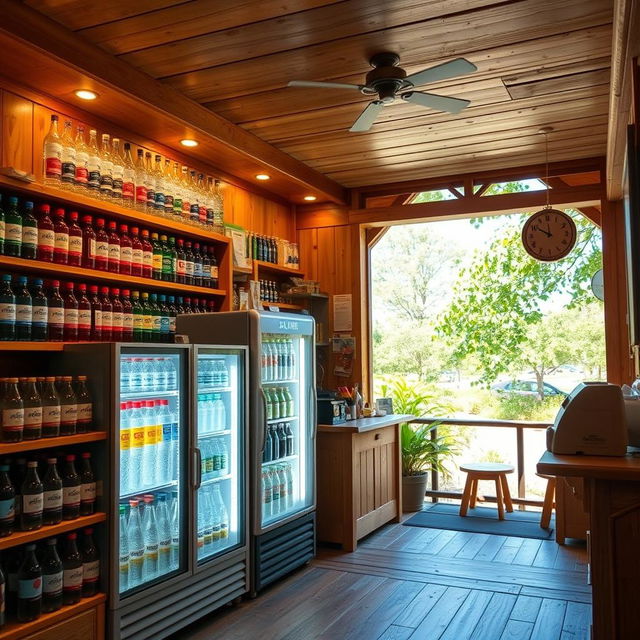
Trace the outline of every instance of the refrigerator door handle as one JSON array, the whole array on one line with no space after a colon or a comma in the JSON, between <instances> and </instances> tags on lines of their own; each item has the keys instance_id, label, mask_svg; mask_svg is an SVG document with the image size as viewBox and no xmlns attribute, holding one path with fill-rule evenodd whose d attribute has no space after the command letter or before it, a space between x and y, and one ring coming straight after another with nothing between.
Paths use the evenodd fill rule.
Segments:
<instances>
[{"instance_id":1,"label":"refrigerator door handle","mask_svg":"<svg viewBox=\"0 0 640 640\"><path fill-rule=\"evenodd\" d=\"M263 452L266 440L267 422L267 411L266 407L267 403L265 393L262 387L259 387L259 389L262 401L262 418L263 428L261 432L262 434L262 440L259 444L258 450Z\"/></svg>"},{"instance_id":2,"label":"refrigerator door handle","mask_svg":"<svg viewBox=\"0 0 640 640\"><path fill-rule=\"evenodd\" d=\"M317 391L314 385L310 387L311 395L311 403L312 427L311 431L313 440L315 439L317 430Z\"/></svg>"},{"instance_id":3,"label":"refrigerator door handle","mask_svg":"<svg viewBox=\"0 0 640 640\"><path fill-rule=\"evenodd\" d=\"M196 447L193 452L194 473L193 482L194 489L197 490L201 487L202 475L202 463L201 450Z\"/></svg>"}]
</instances>

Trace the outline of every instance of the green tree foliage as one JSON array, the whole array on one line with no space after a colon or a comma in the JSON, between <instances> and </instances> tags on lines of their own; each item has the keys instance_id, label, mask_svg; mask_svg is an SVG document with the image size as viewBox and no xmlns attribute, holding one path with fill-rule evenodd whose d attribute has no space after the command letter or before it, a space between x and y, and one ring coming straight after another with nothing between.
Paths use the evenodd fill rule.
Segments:
<instances>
[{"instance_id":1,"label":"green tree foliage","mask_svg":"<svg viewBox=\"0 0 640 640\"><path fill-rule=\"evenodd\" d=\"M477 252L469 267L460 272L450 304L439 320L437 331L449 342L454 360L461 362L474 355L479 367L479 382L487 383L525 363L534 368L542 397L542 382L544 375L572 357L569 341L576 335L575 326L566 326L561 319L544 321L544 304L553 296L566 297L566 305L580 310L592 297L587 284L602 262L599 230L577 212L570 211L578 228L578 243L569 256L555 263L545 263L534 260L523 249L520 237L525 215L511 220L487 249Z\"/></svg>"}]
</instances>

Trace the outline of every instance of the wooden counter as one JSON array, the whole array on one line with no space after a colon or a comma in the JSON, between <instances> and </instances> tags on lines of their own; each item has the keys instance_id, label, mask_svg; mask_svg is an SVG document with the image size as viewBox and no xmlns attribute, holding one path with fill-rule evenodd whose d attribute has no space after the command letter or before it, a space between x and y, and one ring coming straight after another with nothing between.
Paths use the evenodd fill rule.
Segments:
<instances>
[{"instance_id":1,"label":"wooden counter","mask_svg":"<svg viewBox=\"0 0 640 640\"><path fill-rule=\"evenodd\" d=\"M401 461L399 424L410 420L415 416L395 414L377 418L365 418L334 426L318 424L317 451L317 534L320 541L340 543L345 550L354 551L358 540L390 520L398 522L402 513L401 494Z\"/></svg>"},{"instance_id":2,"label":"wooden counter","mask_svg":"<svg viewBox=\"0 0 640 640\"><path fill-rule=\"evenodd\" d=\"M538 472L556 476L583 478L590 515L590 555L593 597L593 640L637 640L640 636L640 607L638 601L640 582L640 458L631 456L615 457L556 455L546 451L537 465Z\"/></svg>"}]
</instances>

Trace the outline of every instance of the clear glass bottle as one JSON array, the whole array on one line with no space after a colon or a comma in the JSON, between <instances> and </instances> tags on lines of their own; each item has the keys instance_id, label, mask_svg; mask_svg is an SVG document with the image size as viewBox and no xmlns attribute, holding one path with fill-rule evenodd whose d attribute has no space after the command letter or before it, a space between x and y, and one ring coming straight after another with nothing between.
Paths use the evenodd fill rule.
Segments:
<instances>
[{"instance_id":1,"label":"clear glass bottle","mask_svg":"<svg viewBox=\"0 0 640 640\"><path fill-rule=\"evenodd\" d=\"M136 182L135 175L136 171L131 152L131 148L129 143L124 143L123 173L122 198L122 205L129 208L134 208L135 204L135 188Z\"/></svg>"},{"instance_id":2,"label":"clear glass bottle","mask_svg":"<svg viewBox=\"0 0 640 640\"><path fill-rule=\"evenodd\" d=\"M152 161L152 156L150 152L145 152L145 183L147 191L147 211L155 211L155 179Z\"/></svg>"},{"instance_id":3,"label":"clear glass bottle","mask_svg":"<svg viewBox=\"0 0 640 640\"><path fill-rule=\"evenodd\" d=\"M44 183L50 185L59 186L61 181L62 167L62 146L60 137L58 131L58 115L52 115L51 117L49 130L44 139L43 149L44 169Z\"/></svg>"},{"instance_id":4,"label":"clear glass bottle","mask_svg":"<svg viewBox=\"0 0 640 640\"><path fill-rule=\"evenodd\" d=\"M76 158L76 149L74 140L72 136L72 125L71 121L65 121L64 129L61 141L62 148L61 163L61 180L60 187L71 190L74 186Z\"/></svg>"},{"instance_id":5,"label":"clear glass bottle","mask_svg":"<svg viewBox=\"0 0 640 640\"><path fill-rule=\"evenodd\" d=\"M113 161L110 149L110 138L109 134L102 134L102 144L100 153L101 161L100 188L100 197L103 199L111 199L113 192Z\"/></svg>"},{"instance_id":6,"label":"clear glass bottle","mask_svg":"<svg viewBox=\"0 0 640 640\"><path fill-rule=\"evenodd\" d=\"M112 196L115 201L122 204L123 195L124 161L120 149L120 140L117 138L113 138L112 143Z\"/></svg>"},{"instance_id":7,"label":"clear glass bottle","mask_svg":"<svg viewBox=\"0 0 640 640\"><path fill-rule=\"evenodd\" d=\"M74 190L80 192L85 192L87 189L88 177L88 167L89 151L84 138L84 126L78 126L76 135L75 144L76 155L75 166L75 175L73 183Z\"/></svg>"},{"instance_id":8,"label":"clear glass bottle","mask_svg":"<svg viewBox=\"0 0 640 640\"><path fill-rule=\"evenodd\" d=\"M144 160L144 151L141 149L137 149L137 159L135 167L135 209L139 211L145 211L147 207L147 191L146 170Z\"/></svg>"},{"instance_id":9,"label":"clear glass bottle","mask_svg":"<svg viewBox=\"0 0 640 640\"><path fill-rule=\"evenodd\" d=\"M164 214L165 194L164 174L162 166L162 159L160 155L156 154L154 159L155 161L153 173L155 194L154 201L154 208L159 214Z\"/></svg>"},{"instance_id":10,"label":"clear glass bottle","mask_svg":"<svg viewBox=\"0 0 640 640\"><path fill-rule=\"evenodd\" d=\"M88 170L88 179L87 186L90 192L93 197L99 197L100 192L101 174L101 167L102 161L99 149L97 143L97 131L91 128L90 133L89 147L88 154L88 162L87 166Z\"/></svg>"}]
</instances>

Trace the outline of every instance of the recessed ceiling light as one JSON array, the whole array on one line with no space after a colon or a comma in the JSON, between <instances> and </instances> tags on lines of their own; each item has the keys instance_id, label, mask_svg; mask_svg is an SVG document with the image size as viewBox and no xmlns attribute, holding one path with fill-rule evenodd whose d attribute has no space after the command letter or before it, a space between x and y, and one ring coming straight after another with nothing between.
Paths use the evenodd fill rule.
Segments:
<instances>
[{"instance_id":1,"label":"recessed ceiling light","mask_svg":"<svg viewBox=\"0 0 640 640\"><path fill-rule=\"evenodd\" d=\"M93 100L97 98L98 94L90 90L76 90L74 92L77 97L84 100Z\"/></svg>"},{"instance_id":2,"label":"recessed ceiling light","mask_svg":"<svg viewBox=\"0 0 640 640\"><path fill-rule=\"evenodd\" d=\"M267 174L261 174L263 173L255 175L256 179L264 181L270 179L270 176Z\"/></svg>"},{"instance_id":3,"label":"recessed ceiling light","mask_svg":"<svg viewBox=\"0 0 640 640\"><path fill-rule=\"evenodd\" d=\"M199 144L196 140L192 139L182 139L180 142L183 146L188 147L195 147Z\"/></svg>"},{"instance_id":4,"label":"recessed ceiling light","mask_svg":"<svg viewBox=\"0 0 640 640\"><path fill-rule=\"evenodd\" d=\"M307 195L306 197L305 195L303 199L307 201L314 201L318 198L316 196L312 195Z\"/></svg>"}]
</instances>

